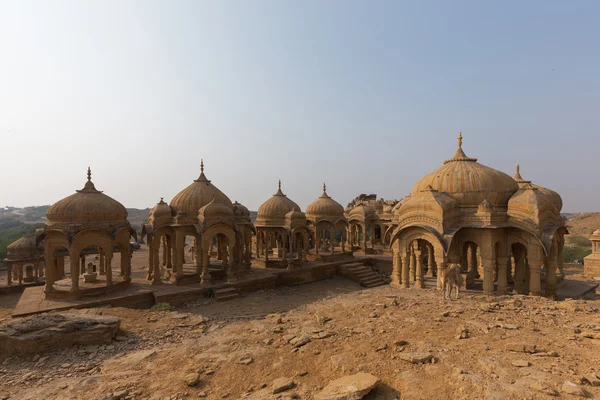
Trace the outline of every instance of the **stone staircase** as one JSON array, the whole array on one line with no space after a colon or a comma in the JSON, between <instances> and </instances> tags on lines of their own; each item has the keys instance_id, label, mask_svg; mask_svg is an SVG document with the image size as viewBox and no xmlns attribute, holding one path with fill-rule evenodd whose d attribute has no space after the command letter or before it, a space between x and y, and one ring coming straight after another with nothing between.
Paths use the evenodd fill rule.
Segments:
<instances>
[{"instance_id":1,"label":"stone staircase","mask_svg":"<svg viewBox=\"0 0 600 400\"><path fill-rule=\"evenodd\" d=\"M339 266L340 275L350 280L359 284L364 287L369 288L385 285L386 283L380 276L369 267L360 262L351 262Z\"/></svg>"},{"instance_id":2,"label":"stone staircase","mask_svg":"<svg viewBox=\"0 0 600 400\"><path fill-rule=\"evenodd\" d=\"M235 287L225 287L223 288L216 289L215 288L214 293L215 300L220 302L225 301L231 300L239 297L239 293Z\"/></svg>"}]
</instances>

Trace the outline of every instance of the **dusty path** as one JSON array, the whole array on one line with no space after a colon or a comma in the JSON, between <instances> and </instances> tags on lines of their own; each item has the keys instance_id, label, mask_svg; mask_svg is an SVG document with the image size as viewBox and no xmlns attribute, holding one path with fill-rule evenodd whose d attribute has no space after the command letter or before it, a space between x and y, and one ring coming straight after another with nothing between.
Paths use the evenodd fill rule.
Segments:
<instances>
[{"instance_id":1,"label":"dusty path","mask_svg":"<svg viewBox=\"0 0 600 400\"><path fill-rule=\"evenodd\" d=\"M39 357L10 359L0 366L0 393L11 399L101 399L127 392L122 398L150 399L179 398L294 398L309 399L331 380L360 371L369 372L383 381L366 399L528 399L545 399L554 389L563 398L577 398L562 391L566 380L576 383L591 396L600 397L600 388L585 383L600 369L600 339L585 338L600 333L599 301L550 302L543 298L517 297L499 297L489 301L480 296L468 296L452 302L443 301L435 290L399 290L386 287L365 290L341 278L315 283L254 293L226 303L206 301L172 312L160 312L148 310L102 309L103 313L121 317L123 333L109 346L87 346L40 355L50 357L40 363ZM280 395L271 395L271 382L280 377L291 378L297 384L295 388ZM200 383L189 388L184 381L187 375L200 371ZM424 364L412 364L403 360L409 355L433 359ZM534 354L512 351L524 344Z\"/></svg>"}]
</instances>

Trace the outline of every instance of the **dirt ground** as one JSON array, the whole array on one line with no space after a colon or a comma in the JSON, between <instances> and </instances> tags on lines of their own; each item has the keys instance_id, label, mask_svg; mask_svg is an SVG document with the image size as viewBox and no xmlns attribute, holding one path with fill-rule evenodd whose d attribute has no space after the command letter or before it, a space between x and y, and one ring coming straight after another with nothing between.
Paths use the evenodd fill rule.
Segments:
<instances>
[{"instance_id":1,"label":"dirt ground","mask_svg":"<svg viewBox=\"0 0 600 400\"><path fill-rule=\"evenodd\" d=\"M381 384L365 399L517 399L576 398L564 382L573 382L580 393L589 397L600 397L600 376L600 329L599 300L553 302L545 299L522 296L505 296L487 299L479 295L466 295L455 301L444 301L434 289L397 290L386 286L366 290L342 277L313 283L252 293L222 304L203 299L174 311L133 310L116 308L77 311L119 316L122 322L121 331L111 345L80 346L38 355L0 360L0 399L178 399L191 398L310 399L332 380L361 370L381 378ZM276 395L272 394L272 382L281 376L295 381L295 388ZM190 373L200 373L200 382L193 387L186 386L185 379ZM414 364L404 359L428 359L425 364ZM2 297L3 312L12 300Z\"/></svg>"}]
</instances>

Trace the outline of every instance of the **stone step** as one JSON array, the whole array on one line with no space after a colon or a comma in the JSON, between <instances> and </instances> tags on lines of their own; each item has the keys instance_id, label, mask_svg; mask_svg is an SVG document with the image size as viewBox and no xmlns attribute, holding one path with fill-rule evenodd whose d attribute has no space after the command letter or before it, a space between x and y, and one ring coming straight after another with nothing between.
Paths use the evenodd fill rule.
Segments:
<instances>
[{"instance_id":1,"label":"stone step","mask_svg":"<svg viewBox=\"0 0 600 400\"><path fill-rule=\"evenodd\" d=\"M234 299L239 297L239 293L238 293L236 288L234 287L226 287L218 289L214 290L215 300L220 302L222 301L226 301Z\"/></svg>"},{"instance_id":2,"label":"stone step","mask_svg":"<svg viewBox=\"0 0 600 400\"><path fill-rule=\"evenodd\" d=\"M364 285L369 288L381 286L386 285L386 283L384 281L380 280L380 281Z\"/></svg>"}]
</instances>

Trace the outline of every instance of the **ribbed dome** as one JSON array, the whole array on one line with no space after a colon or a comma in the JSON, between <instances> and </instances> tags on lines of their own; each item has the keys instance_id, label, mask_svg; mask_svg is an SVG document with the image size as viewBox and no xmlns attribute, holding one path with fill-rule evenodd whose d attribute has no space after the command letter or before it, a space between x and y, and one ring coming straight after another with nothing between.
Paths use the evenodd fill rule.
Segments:
<instances>
[{"instance_id":1,"label":"ribbed dome","mask_svg":"<svg viewBox=\"0 0 600 400\"><path fill-rule=\"evenodd\" d=\"M168 223L172 218L172 214L171 209L168 204L163 201L162 197L160 201L150 210L149 214L148 223L154 225L160 225L164 223Z\"/></svg>"},{"instance_id":2,"label":"ribbed dome","mask_svg":"<svg viewBox=\"0 0 600 400\"><path fill-rule=\"evenodd\" d=\"M352 220L367 221L375 217L376 217L376 212L372 207L362 204L353 208L348 215L348 221Z\"/></svg>"},{"instance_id":3,"label":"ribbed dome","mask_svg":"<svg viewBox=\"0 0 600 400\"><path fill-rule=\"evenodd\" d=\"M323 218L336 219L344 218L344 207L340 204L331 198L326 192L326 186L324 183L323 188L323 194L307 207L305 212L306 216L309 220L315 220Z\"/></svg>"},{"instance_id":4,"label":"ribbed dome","mask_svg":"<svg viewBox=\"0 0 600 400\"><path fill-rule=\"evenodd\" d=\"M263 225L284 225L286 214L291 211L301 211L300 207L286 196L281 190L281 182L279 182L278 191L268 200L261 205L258 210L256 222L256 226Z\"/></svg>"},{"instance_id":5,"label":"ribbed dome","mask_svg":"<svg viewBox=\"0 0 600 400\"><path fill-rule=\"evenodd\" d=\"M250 215L248 208L236 201L233 204L233 211L235 216L238 217L249 217Z\"/></svg>"},{"instance_id":6,"label":"ribbed dome","mask_svg":"<svg viewBox=\"0 0 600 400\"><path fill-rule=\"evenodd\" d=\"M563 203L561 196L556 192L550 189L534 184L531 185L538 189L543 195L547 197L550 202L557 208L558 212L562 211ZM523 179L520 173L520 165L516 163L516 170L514 178L517 183L518 183L520 187L523 187L524 185L531 184L531 181Z\"/></svg>"},{"instance_id":7,"label":"ribbed dome","mask_svg":"<svg viewBox=\"0 0 600 400\"><path fill-rule=\"evenodd\" d=\"M127 223L127 210L122 204L108 196L97 190L91 180L91 172L88 167L88 180L83 189L79 190L74 194L63 199L53 204L47 211L48 226L54 223L80 223L94 222Z\"/></svg>"},{"instance_id":8,"label":"ribbed dome","mask_svg":"<svg viewBox=\"0 0 600 400\"><path fill-rule=\"evenodd\" d=\"M35 235L26 235L13 242L7 246L7 257L10 259L17 259L23 257L33 256L39 254L36 244Z\"/></svg>"},{"instance_id":9,"label":"ribbed dome","mask_svg":"<svg viewBox=\"0 0 600 400\"><path fill-rule=\"evenodd\" d=\"M228 218L233 217L234 213L232 207L228 206L217 200L213 199L210 203L201 208L198 213L200 220L202 216L204 219L212 218Z\"/></svg>"},{"instance_id":10,"label":"ribbed dome","mask_svg":"<svg viewBox=\"0 0 600 400\"><path fill-rule=\"evenodd\" d=\"M412 189L411 196L415 196L430 186L437 191L445 193L457 200L458 204L464 206L477 206L486 200L493 205L500 206L506 206L510 198L519 188L517 182L508 175L502 172L478 163L476 159L467 157L462 149L462 135L458 136L458 148L453 158L444 162L443 166L418 181Z\"/></svg>"},{"instance_id":11,"label":"ribbed dome","mask_svg":"<svg viewBox=\"0 0 600 400\"><path fill-rule=\"evenodd\" d=\"M202 161L201 166L201 174L198 179L180 192L170 201L170 206L174 213L180 215L182 214L188 217L195 217L200 209L211 202L214 199L232 208L232 203L229 198L216 187L206 177L204 173L204 166Z\"/></svg>"}]
</instances>

